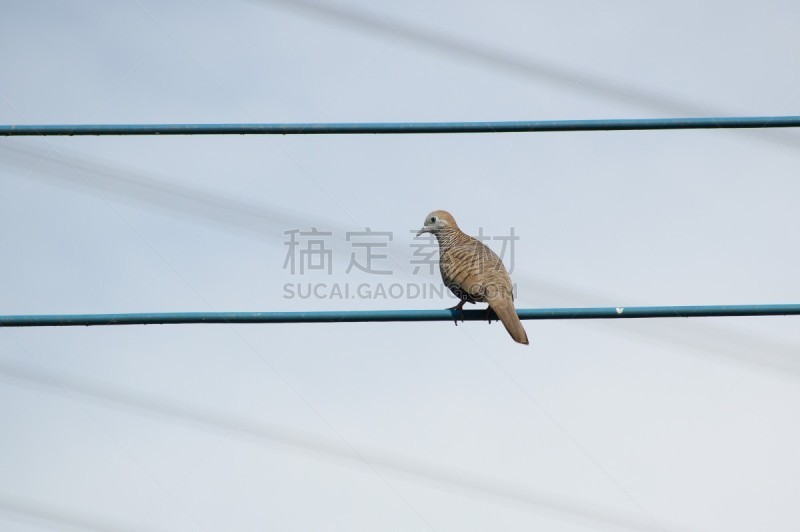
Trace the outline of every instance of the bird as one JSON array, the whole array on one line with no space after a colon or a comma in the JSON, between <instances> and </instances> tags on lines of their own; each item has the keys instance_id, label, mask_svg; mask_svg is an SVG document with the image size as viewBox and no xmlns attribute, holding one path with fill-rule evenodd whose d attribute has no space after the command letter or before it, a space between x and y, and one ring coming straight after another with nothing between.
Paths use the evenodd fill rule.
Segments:
<instances>
[{"instance_id":1,"label":"bird","mask_svg":"<svg viewBox=\"0 0 800 532\"><path fill-rule=\"evenodd\" d=\"M514 307L512 285L510 277L501 260L491 249L478 240L462 232L451 214L443 210L437 210L428 214L421 229L417 232L417 236L430 232L437 238L440 255L440 269L443 282L461 302L448 310L461 310L463 322L463 307L465 303L485 302L501 321L512 338L520 344L529 344L528 338Z\"/></svg>"}]
</instances>

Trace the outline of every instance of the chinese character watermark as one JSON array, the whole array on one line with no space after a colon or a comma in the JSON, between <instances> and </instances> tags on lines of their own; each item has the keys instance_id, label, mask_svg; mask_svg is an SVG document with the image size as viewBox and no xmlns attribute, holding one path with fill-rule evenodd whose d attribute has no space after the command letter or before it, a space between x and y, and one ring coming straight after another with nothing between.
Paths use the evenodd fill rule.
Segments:
<instances>
[{"instance_id":1,"label":"chinese character watermark","mask_svg":"<svg viewBox=\"0 0 800 532\"><path fill-rule=\"evenodd\" d=\"M346 274L350 272L354 266L360 270L370 274L385 275L392 275L392 270L380 270L373 267L373 260L388 260L388 254L375 252L373 248L388 248L388 242L393 241L393 236L391 232L372 232L368 226L364 232L346 232L346 240L352 243L352 247L365 250L366 266L357 260L355 251L351 252L350 262L346 270ZM387 239L383 242L374 242L367 240L368 239Z\"/></svg>"},{"instance_id":2,"label":"chinese character watermark","mask_svg":"<svg viewBox=\"0 0 800 532\"><path fill-rule=\"evenodd\" d=\"M434 274L434 268L438 266L438 246L434 234L427 233L423 236L415 237L410 245L413 249L412 256L410 263L414 267L413 274L416 275L418 274L423 265L428 267L428 274ZM417 232L411 229L410 233L414 234Z\"/></svg>"},{"instance_id":3,"label":"chinese character watermark","mask_svg":"<svg viewBox=\"0 0 800 532\"><path fill-rule=\"evenodd\" d=\"M421 283L393 284L377 283L361 283L352 287L349 283L288 283L284 285L284 298L351 299L408 299L454 297L443 284ZM292 275L301 275L317 271L332 276L334 269L334 250L332 246L333 231L322 231L312 225L308 230L294 229L284 231L287 250L283 266ZM366 274L385 276L394 274L390 266L391 243L395 241L392 231L375 231L368 227L361 231L348 231L343 234L350 248L344 273L349 274L355 269ZM514 272L515 244L520 239L512 226L506 235L486 235L481 226L473 243L466 245L474 246L473 255L476 267L482 268L489 264L498 269L505 265L509 273ZM408 263L412 268L412 275L432 276L439 265L439 246L434 235L430 233L410 239L411 252ZM500 261L495 260L488 244L492 242L500 242L500 250L496 253ZM516 285L512 287L516 293Z\"/></svg>"},{"instance_id":4,"label":"chinese character watermark","mask_svg":"<svg viewBox=\"0 0 800 532\"><path fill-rule=\"evenodd\" d=\"M312 227L310 231L301 231L297 229L285 231L284 235L289 235L289 241L284 243L288 248L283 268L289 267L291 275L297 273L296 265L298 256L300 260L299 273L303 274L307 270L327 270L328 275L332 273L332 250L325 248L325 240L320 237L331 237L333 232L318 231L316 227ZM298 237L304 237L305 247L298 252L296 248L301 247Z\"/></svg>"}]
</instances>

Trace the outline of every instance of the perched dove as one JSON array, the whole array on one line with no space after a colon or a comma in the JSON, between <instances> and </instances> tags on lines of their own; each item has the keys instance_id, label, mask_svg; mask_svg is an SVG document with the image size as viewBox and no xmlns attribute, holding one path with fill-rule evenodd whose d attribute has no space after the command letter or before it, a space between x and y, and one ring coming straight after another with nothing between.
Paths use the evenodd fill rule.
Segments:
<instances>
[{"instance_id":1,"label":"perched dove","mask_svg":"<svg viewBox=\"0 0 800 532\"><path fill-rule=\"evenodd\" d=\"M514 307L511 280L499 257L489 248L481 242L461 231L450 213L438 209L427 216L423 228L416 234L433 233L438 240L440 251L440 268L443 282L461 301L451 309L462 310L465 303L486 302L499 318L516 343L528 344L528 338Z\"/></svg>"}]
</instances>

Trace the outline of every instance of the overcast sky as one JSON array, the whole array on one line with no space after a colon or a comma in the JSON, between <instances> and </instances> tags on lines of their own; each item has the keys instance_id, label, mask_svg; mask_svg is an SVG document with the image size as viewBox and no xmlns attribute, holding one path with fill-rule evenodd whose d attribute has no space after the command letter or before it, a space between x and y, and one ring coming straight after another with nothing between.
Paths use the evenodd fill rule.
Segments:
<instances>
[{"instance_id":1,"label":"overcast sky","mask_svg":"<svg viewBox=\"0 0 800 532\"><path fill-rule=\"evenodd\" d=\"M393 530L706 531L795 530L800 518L800 336L797 317L525 322L531 346L516 345L499 323L432 323L145 326L0 330L0 528L11 530ZM415 270L413 233L432 209L449 209L466 233L502 237L515 233L513 272L520 307L791 303L800 302L798 227L800 132L771 130L425 135L0 138L0 314L381 309L439 309L455 304L451 297L413 297L413 290L440 286L439 271ZM487 4L425 0L407 2L251 0L230 1L6 2L0 21L0 124L459 121L800 114L798 2L504 1ZM298 268L316 238L329 253L322 269ZM331 233L289 246L289 231ZM364 241L377 242L372 271L364 272ZM367 227L383 236L353 236Z\"/></svg>"}]
</instances>

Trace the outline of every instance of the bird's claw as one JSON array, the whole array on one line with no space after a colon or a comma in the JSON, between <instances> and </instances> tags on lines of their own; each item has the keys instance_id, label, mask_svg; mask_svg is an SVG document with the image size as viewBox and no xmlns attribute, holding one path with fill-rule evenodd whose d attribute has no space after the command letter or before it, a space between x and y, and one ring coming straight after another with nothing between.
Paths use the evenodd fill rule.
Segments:
<instances>
[{"instance_id":1,"label":"bird's claw","mask_svg":"<svg viewBox=\"0 0 800 532\"><path fill-rule=\"evenodd\" d=\"M464 303L463 299L460 303L454 306L447 309L448 310L457 310L459 311L461 315L461 320L463 324L464 320L464 314L463 307ZM456 327L458 324L458 318L454 318L454 323Z\"/></svg>"}]
</instances>

